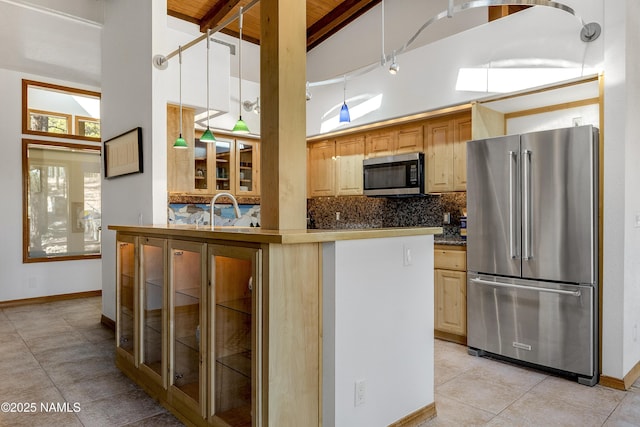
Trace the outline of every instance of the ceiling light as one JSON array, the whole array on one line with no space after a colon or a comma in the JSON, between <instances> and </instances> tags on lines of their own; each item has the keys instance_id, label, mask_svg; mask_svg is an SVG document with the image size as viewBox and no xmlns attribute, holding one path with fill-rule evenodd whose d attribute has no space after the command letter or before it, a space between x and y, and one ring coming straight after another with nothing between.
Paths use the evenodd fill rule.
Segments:
<instances>
[{"instance_id":1,"label":"ceiling light","mask_svg":"<svg viewBox=\"0 0 640 427\"><path fill-rule=\"evenodd\" d=\"M400 68L396 61L396 54L394 50L392 57L392 62L389 68L389 73L393 75L396 75L398 72Z\"/></svg>"},{"instance_id":2,"label":"ceiling light","mask_svg":"<svg viewBox=\"0 0 640 427\"><path fill-rule=\"evenodd\" d=\"M207 60L206 69L206 97L207 113L209 110L209 66L210 58L209 60L210 50L210 29L207 29L207 49L206 62ZM217 141L215 137L211 131L209 125L209 114L207 114L207 127L205 131L201 137L200 136L200 141L210 143Z\"/></svg>"},{"instance_id":3,"label":"ceiling light","mask_svg":"<svg viewBox=\"0 0 640 427\"><path fill-rule=\"evenodd\" d=\"M341 122L350 122L350 116L347 104L346 103L346 75L344 76L343 97L343 104L340 111L339 120Z\"/></svg>"},{"instance_id":4,"label":"ceiling light","mask_svg":"<svg viewBox=\"0 0 640 427\"><path fill-rule=\"evenodd\" d=\"M306 100L308 101L312 99L312 95L310 91L310 84L307 80L306 87L306 91L305 96L306 94Z\"/></svg>"},{"instance_id":5,"label":"ceiling light","mask_svg":"<svg viewBox=\"0 0 640 427\"><path fill-rule=\"evenodd\" d=\"M243 108L248 112L255 112L253 113L258 114L260 113L260 109L259 96L258 98L257 96L256 101L252 102L248 100L245 100L242 104Z\"/></svg>"},{"instance_id":6,"label":"ceiling light","mask_svg":"<svg viewBox=\"0 0 640 427\"><path fill-rule=\"evenodd\" d=\"M242 64L241 49L242 41L243 19L243 8L242 5L239 9L239 33L238 56L239 82L239 103L242 104L242 97L241 93L242 81ZM232 130L233 133L244 134L250 133L247 125L242 119L242 105L239 105L239 118Z\"/></svg>"},{"instance_id":7,"label":"ceiling light","mask_svg":"<svg viewBox=\"0 0 640 427\"><path fill-rule=\"evenodd\" d=\"M185 149L189 147L185 140L182 136L182 87L182 71L181 73L182 67L182 48L183 47L179 46L179 116L180 130L179 137L175 141L173 147L179 149Z\"/></svg>"}]
</instances>

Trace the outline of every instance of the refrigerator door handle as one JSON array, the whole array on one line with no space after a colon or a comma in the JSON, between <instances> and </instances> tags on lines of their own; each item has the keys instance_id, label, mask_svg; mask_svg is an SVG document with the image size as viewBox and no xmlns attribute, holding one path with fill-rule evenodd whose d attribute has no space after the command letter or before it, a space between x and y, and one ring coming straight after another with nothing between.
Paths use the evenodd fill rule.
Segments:
<instances>
[{"instance_id":1,"label":"refrigerator door handle","mask_svg":"<svg viewBox=\"0 0 640 427\"><path fill-rule=\"evenodd\" d=\"M515 162L517 166L517 152L513 151L509 151L509 227L509 239L510 257L517 260L518 254L516 250L517 242L515 241L516 237L516 233L513 228L516 227L515 210L515 201L514 192L516 188L516 168L513 167Z\"/></svg>"},{"instance_id":2,"label":"refrigerator door handle","mask_svg":"<svg viewBox=\"0 0 640 427\"><path fill-rule=\"evenodd\" d=\"M530 229L530 212L531 205L530 200L531 196L530 192L531 176L531 150L522 150L523 164L523 210L522 217L523 239L522 260L528 260L532 258L531 252Z\"/></svg>"},{"instance_id":3,"label":"refrigerator door handle","mask_svg":"<svg viewBox=\"0 0 640 427\"><path fill-rule=\"evenodd\" d=\"M552 289L539 287L519 285L515 284L499 282L483 280L483 279L474 278L470 280L471 282L481 284L501 287L514 288L536 291L575 296L577 297L581 296L581 290L571 291L557 289Z\"/></svg>"}]
</instances>

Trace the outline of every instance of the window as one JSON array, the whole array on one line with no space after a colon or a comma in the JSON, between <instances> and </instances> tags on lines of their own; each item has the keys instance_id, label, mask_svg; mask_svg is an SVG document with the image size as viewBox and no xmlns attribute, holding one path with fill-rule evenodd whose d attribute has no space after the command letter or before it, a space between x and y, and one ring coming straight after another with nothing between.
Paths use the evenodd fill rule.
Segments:
<instances>
[{"instance_id":1,"label":"window","mask_svg":"<svg viewBox=\"0 0 640 427\"><path fill-rule=\"evenodd\" d=\"M65 138L99 141L100 137L100 93L27 80L23 80L23 134L58 136L64 134Z\"/></svg>"},{"instance_id":2,"label":"window","mask_svg":"<svg viewBox=\"0 0 640 427\"><path fill-rule=\"evenodd\" d=\"M100 257L101 252L101 164L100 147L75 143L50 142L30 140L23 140L23 262L34 262L94 258Z\"/></svg>"},{"instance_id":3,"label":"window","mask_svg":"<svg viewBox=\"0 0 640 427\"><path fill-rule=\"evenodd\" d=\"M30 129L39 132L46 132L60 134L69 134L71 116L63 114L29 109Z\"/></svg>"}]
</instances>

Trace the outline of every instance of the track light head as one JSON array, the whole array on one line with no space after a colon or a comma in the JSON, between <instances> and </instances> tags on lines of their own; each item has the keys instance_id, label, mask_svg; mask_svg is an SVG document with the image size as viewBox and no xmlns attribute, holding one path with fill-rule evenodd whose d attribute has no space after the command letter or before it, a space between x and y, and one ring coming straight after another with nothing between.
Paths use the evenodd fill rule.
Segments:
<instances>
[{"instance_id":1,"label":"track light head","mask_svg":"<svg viewBox=\"0 0 640 427\"><path fill-rule=\"evenodd\" d=\"M394 61L390 66L389 69L389 73L393 75L396 75L398 72L400 68L398 64Z\"/></svg>"}]
</instances>

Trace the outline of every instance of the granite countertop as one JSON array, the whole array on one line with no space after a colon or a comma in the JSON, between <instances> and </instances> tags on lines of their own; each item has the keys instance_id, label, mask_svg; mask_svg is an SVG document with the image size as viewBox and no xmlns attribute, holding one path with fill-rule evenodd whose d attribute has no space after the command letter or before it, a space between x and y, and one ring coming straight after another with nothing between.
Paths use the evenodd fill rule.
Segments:
<instances>
[{"instance_id":1,"label":"granite countertop","mask_svg":"<svg viewBox=\"0 0 640 427\"><path fill-rule=\"evenodd\" d=\"M444 235L440 234L434 236L434 244L443 245L462 246L466 246L467 242L466 239L462 239L459 235Z\"/></svg>"},{"instance_id":2,"label":"granite countertop","mask_svg":"<svg viewBox=\"0 0 640 427\"><path fill-rule=\"evenodd\" d=\"M216 227L212 230L210 226L180 225L109 225L107 229L134 234L169 238L176 237L185 239L194 238L200 240L222 240L261 243L273 243L290 244L362 239L442 234L442 227L422 227L388 228L327 230L268 230L263 228L245 227Z\"/></svg>"}]
</instances>

